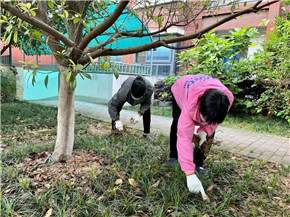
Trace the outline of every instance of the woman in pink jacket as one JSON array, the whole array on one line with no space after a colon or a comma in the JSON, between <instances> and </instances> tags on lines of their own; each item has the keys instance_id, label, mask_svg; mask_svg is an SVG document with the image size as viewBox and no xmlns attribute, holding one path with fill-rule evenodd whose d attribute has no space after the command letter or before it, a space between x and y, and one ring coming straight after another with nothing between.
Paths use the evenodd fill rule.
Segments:
<instances>
[{"instance_id":1,"label":"woman in pink jacket","mask_svg":"<svg viewBox=\"0 0 290 217\"><path fill-rule=\"evenodd\" d=\"M199 150L194 150L192 142L196 126L199 126L196 135L200 138L199 145L200 146L208 139L214 137L214 133L217 128L217 124L223 122L234 100L233 94L216 78L205 75L186 75L177 80L171 88L173 96L172 102L173 106L173 121L171 126L170 139L170 162L179 161L182 171L187 175L187 185L190 192L196 193L201 192L204 199L206 199L206 195L200 181L195 174L195 171L202 170L203 162L205 158L204 153Z\"/></svg>"}]
</instances>

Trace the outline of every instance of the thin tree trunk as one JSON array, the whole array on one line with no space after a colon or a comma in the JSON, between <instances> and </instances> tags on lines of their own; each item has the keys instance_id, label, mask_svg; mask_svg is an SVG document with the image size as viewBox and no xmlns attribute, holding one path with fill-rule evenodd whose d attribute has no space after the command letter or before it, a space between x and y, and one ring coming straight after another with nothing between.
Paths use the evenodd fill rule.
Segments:
<instances>
[{"instance_id":1,"label":"thin tree trunk","mask_svg":"<svg viewBox=\"0 0 290 217\"><path fill-rule=\"evenodd\" d=\"M60 66L59 83L58 111L57 121L57 137L54 152L52 157L55 162L68 160L72 155L73 148L74 142L74 126L75 122L74 103L74 91L71 90L69 85L66 81L66 77L62 74L67 68Z\"/></svg>"}]
</instances>

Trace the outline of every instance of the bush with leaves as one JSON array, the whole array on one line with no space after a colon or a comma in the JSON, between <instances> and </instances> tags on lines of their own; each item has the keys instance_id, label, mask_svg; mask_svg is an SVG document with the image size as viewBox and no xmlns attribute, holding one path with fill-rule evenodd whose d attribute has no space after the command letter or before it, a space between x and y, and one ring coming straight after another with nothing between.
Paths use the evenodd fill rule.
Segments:
<instances>
[{"instance_id":1,"label":"bush with leaves","mask_svg":"<svg viewBox=\"0 0 290 217\"><path fill-rule=\"evenodd\" d=\"M244 61L239 59L239 55L246 49L257 44L251 42L251 39L257 36L258 31L254 28L249 29L248 26L240 29L234 29L234 31L230 31L230 35L223 35L222 38L218 37L214 30L205 34L203 38L195 41L196 47L190 50L176 54L179 56L178 63L185 69L176 77L172 77L165 80L166 84L172 84L181 76L191 74L206 74L217 78L222 81L223 84L229 88L229 89L235 96L244 90L238 86L249 74L249 72L245 66ZM233 107L238 107L244 104L237 96Z\"/></svg>"},{"instance_id":2,"label":"bush with leaves","mask_svg":"<svg viewBox=\"0 0 290 217\"><path fill-rule=\"evenodd\" d=\"M290 82L290 12L284 17L276 17L275 26L272 33L267 36L268 40L263 43L263 51L260 51L251 58L247 64L250 65L250 73L256 77L256 84L263 84L266 88L266 89L258 100L250 105L259 113L265 111L267 112L269 116L276 116L281 117L287 120L290 125L290 92L289 88Z\"/></svg>"}]
</instances>

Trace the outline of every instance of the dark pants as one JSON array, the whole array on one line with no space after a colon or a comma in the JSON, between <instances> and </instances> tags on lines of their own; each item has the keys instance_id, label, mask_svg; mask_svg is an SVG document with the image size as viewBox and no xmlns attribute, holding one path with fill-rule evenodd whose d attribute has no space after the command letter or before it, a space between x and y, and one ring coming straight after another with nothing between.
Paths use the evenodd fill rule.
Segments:
<instances>
[{"instance_id":1,"label":"dark pants","mask_svg":"<svg viewBox=\"0 0 290 217\"><path fill-rule=\"evenodd\" d=\"M172 97L172 113L173 119L171 127L170 136L170 158L174 158L178 159L177 144L177 130L178 122L181 112L181 110L176 101L174 97ZM197 166L203 166L203 163L206 157L205 154L202 149L198 148L194 149L194 164ZM207 140L209 139L213 139L214 137L214 133L213 135L207 138Z\"/></svg>"},{"instance_id":2,"label":"dark pants","mask_svg":"<svg viewBox=\"0 0 290 217\"><path fill-rule=\"evenodd\" d=\"M149 107L148 111L147 109L143 115L143 123L144 133L150 133L151 116L151 110ZM117 106L118 115L122 109L122 108L124 104ZM117 129L115 127L115 120L112 120L112 128L113 130Z\"/></svg>"}]
</instances>

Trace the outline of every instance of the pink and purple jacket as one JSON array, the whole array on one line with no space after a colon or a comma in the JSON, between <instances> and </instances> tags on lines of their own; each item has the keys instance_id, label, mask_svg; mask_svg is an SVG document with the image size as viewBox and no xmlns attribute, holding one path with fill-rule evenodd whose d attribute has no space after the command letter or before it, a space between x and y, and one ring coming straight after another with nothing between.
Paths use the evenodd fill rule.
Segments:
<instances>
[{"instance_id":1,"label":"pink and purple jacket","mask_svg":"<svg viewBox=\"0 0 290 217\"><path fill-rule=\"evenodd\" d=\"M178 159L181 166L182 171L186 173L189 172L195 171L195 165L193 162L193 147L192 140L196 125L200 126L196 132L202 131L206 132L207 136L211 136L217 128L217 124L209 124L204 122L200 119L199 104L199 100L206 90L211 89L217 89L223 92L228 98L230 102L230 108L233 102L234 98L233 94L217 79L206 75L186 75L177 80L171 88L171 90L177 103L181 110L181 114L178 121L177 140Z\"/></svg>"}]
</instances>

